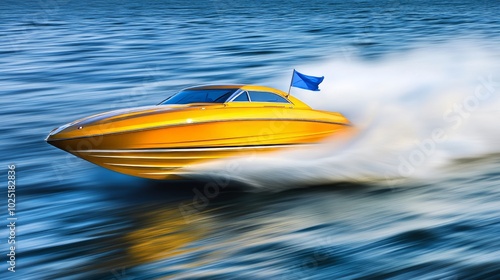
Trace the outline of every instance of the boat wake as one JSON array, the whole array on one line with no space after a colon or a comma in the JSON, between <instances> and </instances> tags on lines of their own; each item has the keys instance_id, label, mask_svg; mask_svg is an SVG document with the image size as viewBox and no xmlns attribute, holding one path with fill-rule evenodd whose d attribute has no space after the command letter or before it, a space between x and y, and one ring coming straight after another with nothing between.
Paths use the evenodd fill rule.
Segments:
<instances>
[{"instance_id":1,"label":"boat wake","mask_svg":"<svg viewBox=\"0 0 500 280\"><path fill-rule=\"evenodd\" d=\"M459 159L481 156L500 152L500 76L500 58L497 52L472 44L447 44L439 47L421 48L408 53L389 56L373 61L360 60L347 57L335 58L323 63L298 67L297 70L314 75L324 75L325 79L320 92L309 92L294 88L292 93L315 109L342 112L359 129L359 133L347 142L333 139L315 147L246 158L226 160L195 166L190 169L194 177L220 177L245 183L257 189L281 190L299 186L347 182L394 184L396 179L399 185L405 182L443 175L443 169ZM286 86L288 77L280 77L280 84Z\"/></svg>"}]
</instances>

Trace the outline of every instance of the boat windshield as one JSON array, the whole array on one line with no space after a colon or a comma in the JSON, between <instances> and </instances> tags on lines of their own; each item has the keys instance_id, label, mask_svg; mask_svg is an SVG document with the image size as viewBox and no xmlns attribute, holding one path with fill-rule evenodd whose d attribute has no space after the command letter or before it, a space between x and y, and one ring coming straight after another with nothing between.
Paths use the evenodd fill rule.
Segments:
<instances>
[{"instance_id":1,"label":"boat windshield","mask_svg":"<svg viewBox=\"0 0 500 280\"><path fill-rule=\"evenodd\" d=\"M237 89L234 88L230 89L202 89L184 90L177 93L168 98L159 104L161 105L170 104L179 104L202 103L224 103Z\"/></svg>"}]
</instances>

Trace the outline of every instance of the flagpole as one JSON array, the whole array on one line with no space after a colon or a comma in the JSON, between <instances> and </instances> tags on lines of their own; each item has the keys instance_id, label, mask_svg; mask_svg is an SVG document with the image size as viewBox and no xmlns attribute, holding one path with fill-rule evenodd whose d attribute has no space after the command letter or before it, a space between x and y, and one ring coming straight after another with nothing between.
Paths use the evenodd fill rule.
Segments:
<instances>
[{"instance_id":1,"label":"flagpole","mask_svg":"<svg viewBox=\"0 0 500 280\"><path fill-rule=\"evenodd\" d=\"M292 73L292 76L290 84L287 95L286 96L287 98L290 94L291 89L293 82L294 75L295 71L295 68Z\"/></svg>"}]
</instances>

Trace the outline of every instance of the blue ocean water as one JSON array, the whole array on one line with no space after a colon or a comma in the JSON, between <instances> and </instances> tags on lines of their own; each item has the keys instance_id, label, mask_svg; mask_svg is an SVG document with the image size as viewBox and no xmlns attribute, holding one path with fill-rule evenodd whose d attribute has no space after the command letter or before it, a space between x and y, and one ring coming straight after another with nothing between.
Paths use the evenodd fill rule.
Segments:
<instances>
[{"instance_id":1,"label":"blue ocean water","mask_svg":"<svg viewBox=\"0 0 500 280\"><path fill-rule=\"evenodd\" d=\"M500 116L500 3L495 0L474 1L456 0L443 2L383 0L349 1L255 1L241 0L181 1L177 0L107 1L42 0L38 1L3 1L0 5L0 51L1 139L2 169L5 183L9 164L16 165L16 273L9 272L4 261L0 273L2 279L420 279L500 279L500 130L497 123ZM194 167L202 179L164 182L137 179L105 170L47 145L43 140L51 129L88 115L114 109L156 104L183 87L211 83L256 83L287 89L293 68L311 75L326 75L321 93L293 92L314 108L344 112L362 132L359 138L341 149L331 142L320 149L233 162L237 167L229 172L219 165ZM7 262L9 232L4 225L0 231L3 259ZM443 129L447 140L432 143L434 129ZM0 191L5 200L1 216L7 218L7 182Z\"/></svg>"}]
</instances>

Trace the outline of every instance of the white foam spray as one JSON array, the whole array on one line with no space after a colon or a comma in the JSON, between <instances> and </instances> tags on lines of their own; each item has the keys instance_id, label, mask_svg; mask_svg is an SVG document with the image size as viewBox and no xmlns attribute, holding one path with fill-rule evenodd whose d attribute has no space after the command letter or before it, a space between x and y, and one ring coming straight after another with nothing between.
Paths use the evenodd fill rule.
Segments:
<instances>
[{"instance_id":1,"label":"white foam spray","mask_svg":"<svg viewBox=\"0 0 500 280\"><path fill-rule=\"evenodd\" d=\"M356 59L334 58L322 63L297 67L298 71L311 75L326 76L319 93L294 89L292 93L315 109L342 112L359 130L359 134L347 143L339 143L335 138L317 147L276 153L250 158L225 160L196 166L189 170L200 176L212 176L216 174L249 184L257 189L262 188L277 190L286 189L300 185L323 184L338 182L366 182L389 181L395 178L410 179L426 177L436 173L442 167L460 158L475 157L500 152L500 53L469 43L450 43L445 45L420 48L408 53L391 55L371 61ZM287 85L289 77L280 77L280 84Z\"/></svg>"}]
</instances>

